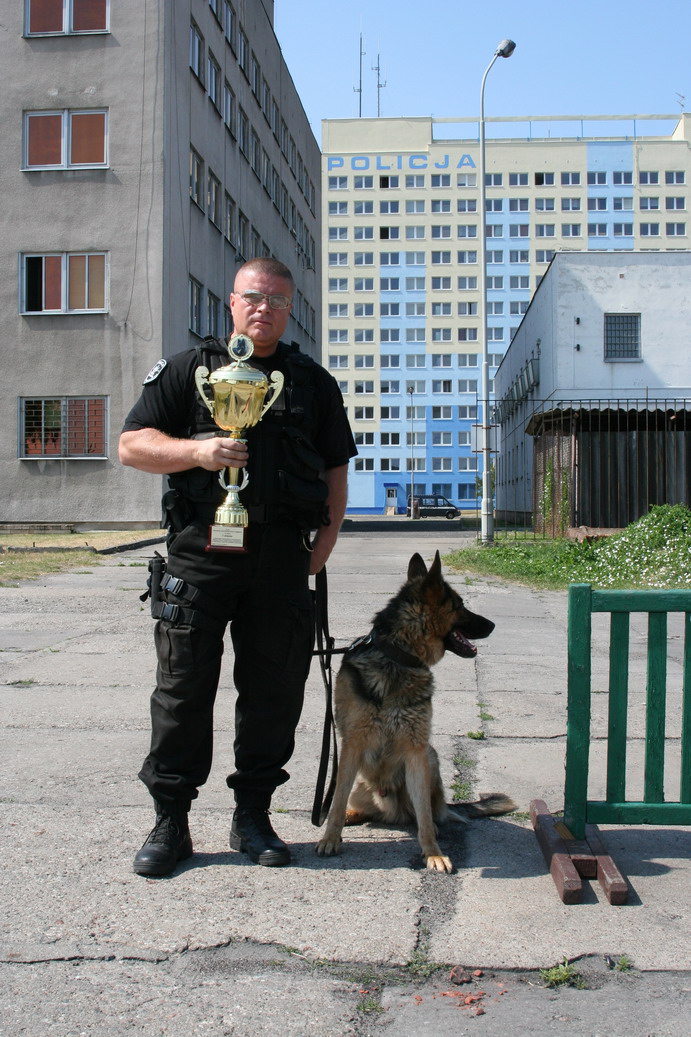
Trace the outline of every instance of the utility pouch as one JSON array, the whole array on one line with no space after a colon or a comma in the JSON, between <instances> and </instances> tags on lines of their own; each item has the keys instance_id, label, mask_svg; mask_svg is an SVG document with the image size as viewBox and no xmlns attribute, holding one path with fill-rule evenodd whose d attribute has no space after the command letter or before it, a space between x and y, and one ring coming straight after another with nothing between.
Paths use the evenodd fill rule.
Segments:
<instances>
[{"instance_id":1,"label":"utility pouch","mask_svg":"<svg viewBox=\"0 0 691 1037\"><path fill-rule=\"evenodd\" d=\"M152 617L157 618L154 610L160 601L161 593L161 583L166 571L166 560L156 551L154 557L149 560L148 566L149 576L147 580L147 590L140 596L140 600L143 602L150 598Z\"/></svg>"},{"instance_id":2,"label":"utility pouch","mask_svg":"<svg viewBox=\"0 0 691 1037\"><path fill-rule=\"evenodd\" d=\"M322 477L324 462L321 456L306 436L298 428L288 427L283 430L282 457L283 463L278 473L280 505L293 514L297 514L308 529L328 524L328 510L326 504L328 488Z\"/></svg>"}]
</instances>

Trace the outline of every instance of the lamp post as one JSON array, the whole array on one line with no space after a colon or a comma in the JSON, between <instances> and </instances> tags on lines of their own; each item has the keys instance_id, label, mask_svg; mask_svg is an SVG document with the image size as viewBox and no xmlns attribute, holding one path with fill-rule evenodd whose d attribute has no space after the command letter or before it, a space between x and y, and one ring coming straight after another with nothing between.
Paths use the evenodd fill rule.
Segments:
<instances>
[{"instance_id":1,"label":"lamp post","mask_svg":"<svg viewBox=\"0 0 691 1037\"><path fill-rule=\"evenodd\" d=\"M487 76L498 57L509 58L517 46L511 39L504 39L498 45L492 58L483 75L480 96L480 205L481 215L480 256L481 288L479 302L480 330L482 338L482 374L481 389L482 423L481 449L483 461L481 519L481 543L491 543L494 538L494 522L490 472L491 458L489 401L489 364L487 318L486 197L485 124L484 95Z\"/></svg>"},{"instance_id":2,"label":"lamp post","mask_svg":"<svg viewBox=\"0 0 691 1037\"><path fill-rule=\"evenodd\" d=\"M413 400L414 388L411 384L408 389L410 400L410 424L411 428L410 437L410 463L411 467L410 488L410 515L411 519L415 519L414 494L414 429Z\"/></svg>"}]
</instances>

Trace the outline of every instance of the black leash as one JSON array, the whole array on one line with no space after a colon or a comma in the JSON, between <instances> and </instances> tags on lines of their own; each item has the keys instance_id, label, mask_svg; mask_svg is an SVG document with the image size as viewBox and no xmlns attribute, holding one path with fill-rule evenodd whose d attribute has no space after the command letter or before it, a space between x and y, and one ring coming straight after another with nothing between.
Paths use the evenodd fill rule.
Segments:
<instances>
[{"instance_id":1,"label":"black leash","mask_svg":"<svg viewBox=\"0 0 691 1037\"><path fill-rule=\"evenodd\" d=\"M346 652L346 648L340 650L334 649L334 640L329 633L328 610L328 589L326 568L322 568L315 578L315 613L317 644L317 649L313 654L319 656L320 666L325 689L326 705L321 754L311 818L313 825L320 827L326 819L334 795L338 765L338 753L336 729L332 706L333 680L331 665L331 657L335 652L339 654ZM333 754L333 760L328 787L325 792L330 759Z\"/></svg>"}]
</instances>

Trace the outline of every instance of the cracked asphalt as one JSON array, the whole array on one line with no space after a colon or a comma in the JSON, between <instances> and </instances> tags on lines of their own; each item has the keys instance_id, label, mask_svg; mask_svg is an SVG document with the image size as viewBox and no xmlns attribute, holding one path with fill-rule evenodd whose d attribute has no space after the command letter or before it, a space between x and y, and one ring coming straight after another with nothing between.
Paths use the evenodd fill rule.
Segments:
<instances>
[{"instance_id":1,"label":"cracked asphalt","mask_svg":"<svg viewBox=\"0 0 691 1037\"><path fill-rule=\"evenodd\" d=\"M294 849L291 868L262 869L227 847L231 807L224 778L231 767L233 709L230 644L218 699L215 767L190 816L196 854L169 879L148 880L132 874L132 858L152 824L151 804L136 775L148 745L148 699L154 676L151 618L140 602L151 546L104 557L91 570L51 576L0 591L0 693L2 704L3 867L0 873L0 1034L10 1037L261 1035L286 1037L445 1034L557 1034L572 1037L688 1037L691 1014L691 832L688 828L602 827L608 847L632 887L628 905L611 907L593 882L580 905L561 904L526 816L531 798L543 798L552 811L562 807L566 713L566 596L446 572L472 609L494 620L497 628L473 662L449 656L436 667L435 736L447 788L467 783L475 792L504 791L516 800L520 812L507 818L477 821L442 832L441 843L457 865L453 876L429 874L421 867L413 831L373 826L347 830L343 854L327 861L316 857L310 813L320 748L324 694L317 665L313 667L289 783L278 790L273 806L275 827ZM413 550L428 558L459 545L459 532L431 527L385 533L352 521L342 535L329 567L331 632L342 646L368 630L371 617L400 586ZM629 730L633 781L641 765L643 710L636 703ZM572 961L576 984L549 989L539 971ZM603 767L598 738L606 711L605 694L594 698L594 781ZM672 787L678 767L678 720L670 710L668 774ZM642 627L632 632L632 674L643 668ZM672 630L671 683L680 667L681 641ZM459 965L470 971L469 983L454 984L450 970ZM605 649L594 665L595 683L604 681Z\"/></svg>"}]
</instances>

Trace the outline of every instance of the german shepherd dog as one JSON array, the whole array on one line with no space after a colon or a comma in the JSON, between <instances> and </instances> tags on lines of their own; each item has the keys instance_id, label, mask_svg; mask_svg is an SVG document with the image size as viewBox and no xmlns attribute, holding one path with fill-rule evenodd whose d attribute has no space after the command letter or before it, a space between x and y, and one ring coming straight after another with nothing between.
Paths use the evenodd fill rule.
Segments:
<instances>
[{"instance_id":1,"label":"german shepherd dog","mask_svg":"<svg viewBox=\"0 0 691 1037\"><path fill-rule=\"evenodd\" d=\"M393 824L416 822L418 839L428 870L449 873L454 869L450 858L442 853L437 842L436 825L447 821L502 814L515 809L515 804L503 794L492 794L473 804L451 805L445 801L437 753L430 744L433 684L430 668L448 651L465 658L474 658L478 651L469 639L487 638L495 627L491 621L469 611L458 594L443 579L438 551L428 572L421 555L415 553L409 562L407 583L374 618L371 633L353 643L344 656L335 686L334 701L336 722L342 745L334 797L324 835L315 848L320 857L339 853L343 826L371 821Z\"/></svg>"}]
</instances>

